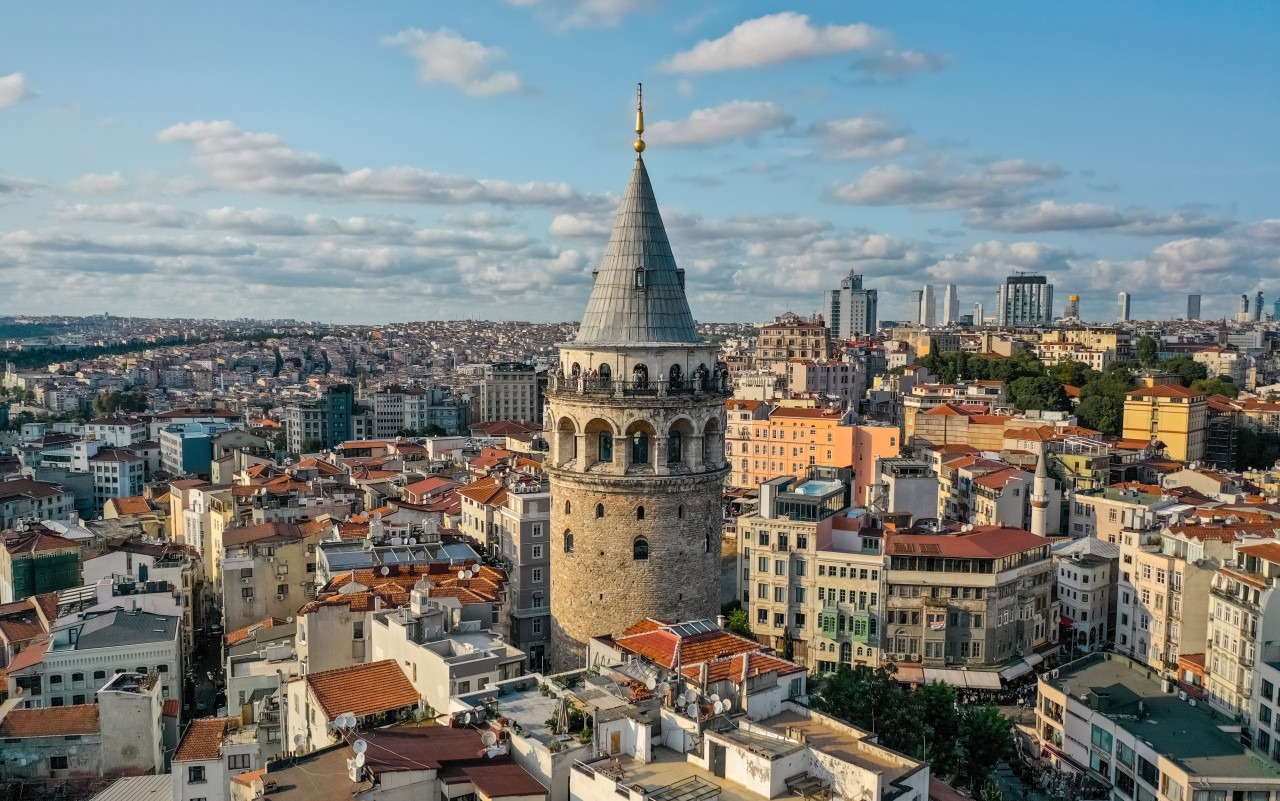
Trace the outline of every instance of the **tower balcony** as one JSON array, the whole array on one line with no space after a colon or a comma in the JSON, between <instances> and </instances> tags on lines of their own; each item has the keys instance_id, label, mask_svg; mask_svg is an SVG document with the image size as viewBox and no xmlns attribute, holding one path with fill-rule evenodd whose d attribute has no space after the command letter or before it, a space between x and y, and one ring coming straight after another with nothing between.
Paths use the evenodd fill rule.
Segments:
<instances>
[{"instance_id":1,"label":"tower balcony","mask_svg":"<svg viewBox=\"0 0 1280 801\"><path fill-rule=\"evenodd\" d=\"M594 377L551 375L545 391L549 396L592 396L604 398L661 398L678 396L691 397L726 398L732 396L732 386L726 374L717 380L712 377L683 379L675 381L653 380L628 380Z\"/></svg>"}]
</instances>

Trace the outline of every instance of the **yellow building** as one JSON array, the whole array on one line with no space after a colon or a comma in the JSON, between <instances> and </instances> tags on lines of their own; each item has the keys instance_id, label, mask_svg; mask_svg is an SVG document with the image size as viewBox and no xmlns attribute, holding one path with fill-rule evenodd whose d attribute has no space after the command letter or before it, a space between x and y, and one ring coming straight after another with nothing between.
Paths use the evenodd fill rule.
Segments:
<instances>
[{"instance_id":1,"label":"yellow building","mask_svg":"<svg viewBox=\"0 0 1280 801\"><path fill-rule=\"evenodd\" d=\"M1132 390L1128 393L1124 408L1123 438L1142 441L1159 440L1165 444L1167 456L1180 461L1191 461L1203 458L1205 449L1205 433L1208 410L1205 394L1181 386L1159 385Z\"/></svg>"}]
</instances>

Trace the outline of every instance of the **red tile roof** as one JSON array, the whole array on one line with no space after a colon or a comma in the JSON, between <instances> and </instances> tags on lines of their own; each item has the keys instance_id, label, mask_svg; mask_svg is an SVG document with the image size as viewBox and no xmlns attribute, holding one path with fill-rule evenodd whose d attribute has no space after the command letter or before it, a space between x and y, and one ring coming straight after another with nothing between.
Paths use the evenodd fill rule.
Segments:
<instances>
[{"instance_id":1,"label":"red tile roof","mask_svg":"<svg viewBox=\"0 0 1280 801\"><path fill-rule=\"evenodd\" d=\"M285 621L278 618L270 617L236 630L229 633L224 636L224 645L229 646L245 641L253 637L261 630L284 625Z\"/></svg>"},{"instance_id":2,"label":"red tile roof","mask_svg":"<svg viewBox=\"0 0 1280 801\"><path fill-rule=\"evenodd\" d=\"M892 556L915 555L961 558L998 558L1023 552L1048 545L1050 541L1023 529L1004 526L977 526L968 532L958 532L939 535L925 534L893 533L886 534L886 552Z\"/></svg>"},{"instance_id":3,"label":"red tile roof","mask_svg":"<svg viewBox=\"0 0 1280 801\"><path fill-rule=\"evenodd\" d=\"M163 716L177 718L180 714L180 705L178 699L165 699L163 703L162 710Z\"/></svg>"},{"instance_id":4,"label":"red tile roof","mask_svg":"<svg viewBox=\"0 0 1280 801\"><path fill-rule=\"evenodd\" d=\"M1271 541L1262 543L1242 546L1237 548L1238 551L1274 563L1280 563L1280 542Z\"/></svg>"},{"instance_id":5,"label":"red tile roof","mask_svg":"<svg viewBox=\"0 0 1280 801\"><path fill-rule=\"evenodd\" d=\"M0 738L23 738L98 734L100 730L99 713L97 704L81 704L72 706L11 709L0 723Z\"/></svg>"},{"instance_id":6,"label":"red tile roof","mask_svg":"<svg viewBox=\"0 0 1280 801\"><path fill-rule=\"evenodd\" d=\"M396 661L388 659L371 663L308 674L301 679L308 684L327 720L332 720L340 714L351 713L358 717L389 711L417 704L421 698Z\"/></svg>"},{"instance_id":7,"label":"red tile roof","mask_svg":"<svg viewBox=\"0 0 1280 801\"><path fill-rule=\"evenodd\" d=\"M147 501L142 496L133 496L131 497L125 497L108 499L107 504L113 506L119 516L149 514L153 511Z\"/></svg>"},{"instance_id":8,"label":"red tile roof","mask_svg":"<svg viewBox=\"0 0 1280 801\"><path fill-rule=\"evenodd\" d=\"M222 738L232 718L205 717L192 720L172 760L176 762L181 761L207 761L220 759Z\"/></svg>"}]
</instances>

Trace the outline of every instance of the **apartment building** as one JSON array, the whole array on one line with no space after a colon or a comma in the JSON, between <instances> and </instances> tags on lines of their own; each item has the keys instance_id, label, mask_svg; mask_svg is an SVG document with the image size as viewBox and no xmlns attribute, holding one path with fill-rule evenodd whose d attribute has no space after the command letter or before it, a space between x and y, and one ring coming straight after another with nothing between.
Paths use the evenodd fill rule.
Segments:
<instances>
[{"instance_id":1,"label":"apartment building","mask_svg":"<svg viewBox=\"0 0 1280 801\"><path fill-rule=\"evenodd\" d=\"M75 510L75 494L58 483L19 478L0 482L0 531L16 528L19 520L39 521L48 520L70 520Z\"/></svg>"},{"instance_id":2,"label":"apartment building","mask_svg":"<svg viewBox=\"0 0 1280 801\"><path fill-rule=\"evenodd\" d=\"M830 331L819 316L806 320L790 312L775 318L775 322L760 327L756 345L756 366L762 369L781 374L786 372L788 361L792 359L823 361L831 357Z\"/></svg>"},{"instance_id":3,"label":"apartment building","mask_svg":"<svg viewBox=\"0 0 1280 801\"><path fill-rule=\"evenodd\" d=\"M145 479L145 465L143 459L130 451L120 448L100 448L88 461L93 478L95 511L100 515L108 499L141 496Z\"/></svg>"},{"instance_id":4,"label":"apartment building","mask_svg":"<svg viewBox=\"0 0 1280 801\"><path fill-rule=\"evenodd\" d=\"M476 388L476 407L474 417L477 422L512 420L523 422L540 422L542 418L542 401L536 369L533 365L519 362L502 362L485 365L482 377Z\"/></svg>"},{"instance_id":5,"label":"apartment building","mask_svg":"<svg viewBox=\"0 0 1280 801\"><path fill-rule=\"evenodd\" d=\"M883 620L881 610L885 579L882 533L865 515L850 516L846 469L814 468L802 479L784 476L761 484L758 511L737 518L740 583L743 607L748 610L754 632L778 649L788 636L792 641L795 662L827 673L839 665L878 664Z\"/></svg>"},{"instance_id":6,"label":"apartment building","mask_svg":"<svg viewBox=\"0 0 1280 801\"><path fill-rule=\"evenodd\" d=\"M1204 458L1208 410L1206 396L1201 392L1175 385L1163 384L1135 389L1127 394L1124 406L1123 438L1134 440L1158 440L1164 443L1169 458L1185 462L1195 461Z\"/></svg>"},{"instance_id":7,"label":"apartment building","mask_svg":"<svg viewBox=\"0 0 1280 801\"><path fill-rule=\"evenodd\" d=\"M550 509L551 499L549 486L538 478L531 477L514 481L497 511L498 553L508 576L507 604L510 623L511 644L527 653L529 670L542 671L551 635L550 601L551 585L550 550ZM561 542L561 548L572 549L572 539Z\"/></svg>"},{"instance_id":8,"label":"apartment building","mask_svg":"<svg viewBox=\"0 0 1280 801\"><path fill-rule=\"evenodd\" d=\"M231 631L269 617L287 618L293 616L299 607L316 596L316 548L328 526L275 522L228 529L223 534L221 552L214 557L220 562L224 630Z\"/></svg>"},{"instance_id":9,"label":"apartment building","mask_svg":"<svg viewBox=\"0 0 1280 801\"><path fill-rule=\"evenodd\" d=\"M875 459L899 456L901 449L901 440L896 427L873 424L853 424L849 413L835 410L754 406L758 402L733 400L727 406L726 456L731 466L731 480L734 486L751 488L778 477L803 474L813 467L850 467L856 502L861 503L868 487L875 482Z\"/></svg>"},{"instance_id":10,"label":"apartment building","mask_svg":"<svg viewBox=\"0 0 1280 801\"><path fill-rule=\"evenodd\" d=\"M1015 526L965 526L955 530L911 530L886 534L885 551L889 559L885 609L885 659L919 663L927 667L954 665L1011 669L1021 673L1040 661L1042 652L1057 648L1060 610L1053 598L1054 569L1049 540Z\"/></svg>"},{"instance_id":11,"label":"apartment building","mask_svg":"<svg viewBox=\"0 0 1280 801\"><path fill-rule=\"evenodd\" d=\"M1035 730L1053 768L1078 776L1088 773L1112 786L1111 798L1182 801L1248 800L1273 797L1280 789L1280 772L1250 754L1238 735L1228 732L1225 721L1191 699L1186 700L1170 690L1157 671L1120 655L1097 652L1065 665L1039 678Z\"/></svg>"},{"instance_id":12,"label":"apartment building","mask_svg":"<svg viewBox=\"0 0 1280 801\"><path fill-rule=\"evenodd\" d=\"M1215 708L1248 724L1247 716L1258 695L1257 661L1276 661L1280 654L1280 595L1275 590L1280 571L1280 543L1268 541L1237 545L1235 560L1217 569L1210 586L1210 604L1209 637L1205 654L1206 700Z\"/></svg>"},{"instance_id":13,"label":"apartment building","mask_svg":"<svg viewBox=\"0 0 1280 801\"><path fill-rule=\"evenodd\" d=\"M1120 549L1117 545L1092 538L1082 538L1054 546L1053 554L1056 576L1056 597L1060 606L1063 645L1068 649L1067 653L1072 656L1102 649L1114 640L1117 610L1116 586Z\"/></svg>"},{"instance_id":14,"label":"apartment building","mask_svg":"<svg viewBox=\"0 0 1280 801\"><path fill-rule=\"evenodd\" d=\"M865 364L862 360L847 358L843 360L790 359L784 365L788 390L794 395L811 395L825 399L830 398L838 399L841 409L857 411L865 391L867 382Z\"/></svg>"}]
</instances>

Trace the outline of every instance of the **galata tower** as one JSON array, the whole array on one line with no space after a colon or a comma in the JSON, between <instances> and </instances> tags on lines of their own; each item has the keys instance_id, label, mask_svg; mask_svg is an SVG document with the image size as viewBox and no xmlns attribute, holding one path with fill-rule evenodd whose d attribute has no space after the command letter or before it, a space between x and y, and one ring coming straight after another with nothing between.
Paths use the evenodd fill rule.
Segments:
<instances>
[{"instance_id":1,"label":"galata tower","mask_svg":"<svg viewBox=\"0 0 1280 801\"><path fill-rule=\"evenodd\" d=\"M546 463L551 486L552 667L557 670L583 667L588 639L594 636L616 634L645 616L674 620L714 617L719 611L723 482L728 471L724 450L725 399L730 393L727 369L717 359L719 349L701 340L686 298L684 272L676 266L642 156L643 112L638 104L635 149L638 154L576 337L560 346L560 362L548 383L545 422L550 448Z\"/></svg>"}]
</instances>

